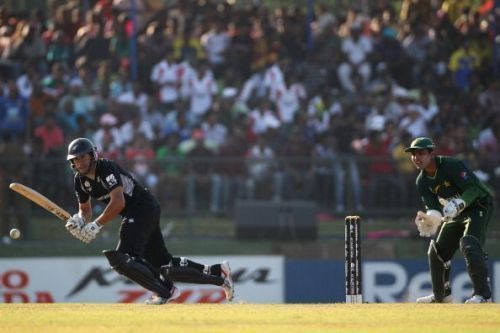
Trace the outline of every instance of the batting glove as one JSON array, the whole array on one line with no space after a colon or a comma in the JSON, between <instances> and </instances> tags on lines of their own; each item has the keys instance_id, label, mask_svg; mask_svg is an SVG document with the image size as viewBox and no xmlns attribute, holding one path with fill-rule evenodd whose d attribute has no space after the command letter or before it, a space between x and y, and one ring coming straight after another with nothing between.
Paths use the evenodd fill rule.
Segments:
<instances>
[{"instance_id":1,"label":"batting glove","mask_svg":"<svg viewBox=\"0 0 500 333\"><path fill-rule=\"evenodd\" d=\"M86 243L90 243L93 239L94 240L97 235L101 229L102 227L98 222L94 221L85 225L80 231L80 235L82 238L81 240Z\"/></svg>"},{"instance_id":2,"label":"batting glove","mask_svg":"<svg viewBox=\"0 0 500 333\"><path fill-rule=\"evenodd\" d=\"M447 204L443 207L443 214L445 218L449 218L450 219L454 218L460 214L465 208L466 206L465 201L459 198L454 198L450 200L449 200Z\"/></svg>"},{"instance_id":3,"label":"batting glove","mask_svg":"<svg viewBox=\"0 0 500 333\"><path fill-rule=\"evenodd\" d=\"M84 219L81 215L77 214L75 214L70 218L68 219L66 225L65 223L65 228L75 237L80 240L82 240L80 234L80 232L85 223Z\"/></svg>"}]
</instances>

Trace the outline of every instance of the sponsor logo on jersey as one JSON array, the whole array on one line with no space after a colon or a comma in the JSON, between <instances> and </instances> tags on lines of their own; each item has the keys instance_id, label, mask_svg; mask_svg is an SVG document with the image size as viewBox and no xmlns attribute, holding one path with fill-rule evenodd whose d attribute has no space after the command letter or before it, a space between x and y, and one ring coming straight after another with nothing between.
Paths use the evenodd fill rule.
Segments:
<instances>
[{"instance_id":1,"label":"sponsor logo on jersey","mask_svg":"<svg viewBox=\"0 0 500 333\"><path fill-rule=\"evenodd\" d=\"M117 181L114 175L115 174L111 174L107 176L106 177L106 181L107 183L110 187L113 186L117 184Z\"/></svg>"},{"instance_id":2,"label":"sponsor logo on jersey","mask_svg":"<svg viewBox=\"0 0 500 333\"><path fill-rule=\"evenodd\" d=\"M92 191L92 189L91 185L89 181L85 181L84 184L84 186L87 192L88 190L88 192Z\"/></svg>"},{"instance_id":3,"label":"sponsor logo on jersey","mask_svg":"<svg viewBox=\"0 0 500 333\"><path fill-rule=\"evenodd\" d=\"M441 187L442 186L446 187L450 187L451 186L451 182L447 180L446 180L441 184L439 184L432 189L431 190L432 193L437 194L438 192Z\"/></svg>"}]
</instances>

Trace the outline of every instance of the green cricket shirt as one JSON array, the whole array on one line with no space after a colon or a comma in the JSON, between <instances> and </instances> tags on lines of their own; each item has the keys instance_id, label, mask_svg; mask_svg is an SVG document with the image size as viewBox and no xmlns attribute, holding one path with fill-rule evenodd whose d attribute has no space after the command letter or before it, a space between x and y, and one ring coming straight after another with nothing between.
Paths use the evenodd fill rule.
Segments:
<instances>
[{"instance_id":1,"label":"green cricket shirt","mask_svg":"<svg viewBox=\"0 0 500 333\"><path fill-rule=\"evenodd\" d=\"M436 171L434 175L430 176L425 174L424 170L421 171L416 180L417 189L427 209L442 211L441 210L444 203L443 199L447 201L453 198L460 198L464 200L467 207L475 205L478 199L485 198L492 195L492 191L477 178L477 177L462 161L452 157L442 156L436 156Z\"/></svg>"}]
</instances>

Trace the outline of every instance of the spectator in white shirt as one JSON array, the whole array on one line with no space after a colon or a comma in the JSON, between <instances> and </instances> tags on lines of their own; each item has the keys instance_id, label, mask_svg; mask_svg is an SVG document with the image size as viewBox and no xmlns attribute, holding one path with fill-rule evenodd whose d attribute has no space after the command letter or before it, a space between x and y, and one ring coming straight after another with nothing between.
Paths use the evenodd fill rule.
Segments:
<instances>
[{"instance_id":1,"label":"spectator in white shirt","mask_svg":"<svg viewBox=\"0 0 500 333\"><path fill-rule=\"evenodd\" d=\"M336 19L329 9L326 4L319 3L317 7L316 12L316 19L313 23L312 28L313 26L313 33L315 37L320 36L326 30L331 28L336 23Z\"/></svg>"},{"instance_id":2,"label":"spectator in white shirt","mask_svg":"<svg viewBox=\"0 0 500 333\"><path fill-rule=\"evenodd\" d=\"M262 83L264 79L264 75L265 75L263 71L258 71L253 74L250 78L246 80L241 89L240 95L239 95L238 99L242 102L246 104L253 98L263 98L267 95L266 88Z\"/></svg>"},{"instance_id":3,"label":"spectator in white shirt","mask_svg":"<svg viewBox=\"0 0 500 333\"><path fill-rule=\"evenodd\" d=\"M304 101L307 96L306 91L302 83L297 81L294 75L290 74L285 78L284 84L276 89L276 102L278 113L282 122L287 124L291 123L294 119L295 115L300 109L302 101Z\"/></svg>"},{"instance_id":4,"label":"spectator in white shirt","mask_svg":"<svg viewBox=\"0 0 500 333\"><path fill-rule=\"evenodd\" d=\"M226 138L227 134L227 130L226 126L219 122L217 113L213 111L207 114L206 121L201 125L201 129L203 130L205 138L206 143L210 146L217 150L224 142Z\"/></svg>"},{"instance_id":5,"label":"spectator in white shirt","mask_svg":"<svg viewBox=\"0 0 500 333\"><path fill-rule=\"evenodd\" d=\"M121 106L127 107L131 107L139 111L143 117L147 114L148 100L148 96L142 89L142 84L138 81L134 81L132 87L132 91L127 91L118 96L117 103Z\"/></svg>"},{"instance_id":6,"label":"spectator in white shirt","mask_svg":"<svg viewBox=\"0 0 500 333\"><path fill-rule=\"evenodd\" d=\"M183 60L177 63L178 69L177 68L180 84L180 94L179 99L189 99L191 95L192 91L192 86L191 88L190 82L194 79L196 79L198 74L196 69L191 65L191 63L186 60Z\"/></svg>"},{"instance_id":7,"label":"spectator in white shirt","mask_svg":"<svg viewBox=\"0 0 500 333\"><path fill-rule=\"evenodd\" d=\"M407 113L406 111L408 108L412 101L412 97L406 89L398 86L394 86L390 97L387 101L384 107L384 114L388 120L394 121L396 123Z\"/></svg>"},{"instance_id":8,"label":"spectator in white shirt","mask_svg":"<svg viewBox=\"0 0 500 333\"><path fill-rule=\"evenodd\" d=\"M371 73L371 69L369 61L369 57L372 52L372 43L369 37L361 35L361 24L356 23L350 28L351 35L343 39L341 46L342 52L345 58L345 61L341 63L338 69L338 74L341 85L347 92L355 92L355 86L352 80L353 73L355 72L361 76L365 85L368 83Z\"/></svg>"},{"instance_id":9,"label":"spectator in white shirt","mask_svg":"<svg viewBox=\"0 0 500 333\"><path fill-rule=\"evenodd\" d=\"M429 123L439 112L439 108L437 104L435 103L431 103L431 97L428 91L425 93L421 93L420 98L420 102L418 105L419 110L422 115L427 123Z\"/></svg>"},{"instance_id":10,"label":"spectator in white shirt","mask_svg":"<svg viewBox=\"0 0 500 333\"><path fill-rule=\"evenodd\" d=\"M159 93L159 98L164 107L167 111L173 109L175 103L179 97L179 92L180 84L178 66L174 60L174 51L171 49L166 52L165 58L154 66L152 69L150 77L151 81L156 85Z\"/></svg>"},{"instance_id":11,"label":"spectator in white shirt","mask_svg":"<svg viewBox=\"0 0 500 333\"><path fill-rule=\"evenodd\" d=\"M69 80L69 89L68 93L64 94L59 100L58 107L60 111L68 100L72 101L75 114L84 116L87 121L91 121L94 117L95 112L95 99L93 95L91 95L84 89L82 80L78 77Z\"/></svg>"},{"instance_id":12,"label":"spectator in white shirt","mask_svg":"<svg viewBox=\"0 0 500 333\"><path fill-rule=\"evenodd\" d=\"M94 133L93 137L93 141L97 147L98 151L102 151L106 146L106 151L117 150L121 150L123 141L120 129L117 126L118 120L113 114L109 113L104 113L100 118L99 122L100 128Z\"/></svg>"},{"instance_id":13,"label":"spectator in white shirt","mask_svg":"<svg viewBox=\"0 0 500 333\"><path fill-rule=\"evenodd\" d=\"M200 62L197 66L196 75L189 79L187 83L190 97L190 113L191 121L195 123L207 113L212 106L214 97L217 91L217 85L214 79L212 72L209 70L208 63L204 62Z\"/></svg>"},{"instance_id":14,"label":"spectator in white shirt","mask_svg":"<svg viewBox=\"0 0 500 333\"><path fill-rule=\"evenodd\" d=\"M332 115L342 113L342 108L341 103L333 100L332 92L328 86L323 86L314 97L310 99L307 105L308 124L313 130L315 134L321 134L327 131L330 127L330 120Z\"/></svg>"},{"instance_id":15,"label":"spectator in white shirt","mask_svg":"<svg viewBox=\"0 0 500 333\"><path fill-rule=\"evenodd\" d=\"M427 129L426 120L420 111L417 105L412 105L408 107L406 114L401 120L399 124L399 127L402 133L404 131L410 133L411 137L422 137L427 136Z\"/></svg>"},{"instance_id":16,"label":"spectator in white shirt","mask_svg":"<svg viewBox=\"0 0 500 333\"><path fill-rule=\"evenodd\" d=\"M268 143L264 135L257 136L257 142L249 150L246 155L246 161L248 176L246 181L247 195L249 199L268 197L272 193L275 198L279 197L279 191L282 186L282 177L276 170L275 153L271 146Z\"/></svg>"},{"instance_id":17,"label":"spectator in white shirt","mask_svg":"<svg viewBox=\"0 0 500 333\"><path fill-rule=\"evenodd\" d=\"M268 90L270 99L273 101L276 101L277 91L281 89L285 86L285 77L283 69L287 60L284 59L270 64L270 65L264 73L264 79L261 84Z\"/></svg>"},{"instance_id":18,"label":"spectator in white shirt","mask_svg":"<svg viewBox=\"0 0 500 333\"><path fill-rule=\"evenodd\" d=\"M131 114L132 119L122 125L120 129L124 145L125 144L130 144L133 140L136 135L141 134L149 141L155 140L154 133L153 129L151 124L144 120L139 112L135 112Z\"/></svg>"},{"instance_id":19,"label":"spectator in white shirt","mask_svg":"<svg viewBox=\"0 0 500 333\"><path fill-rule=\"evenodd\" d=\"M225 32L224 22L218 19L213 25L212 29L206 33L201 36L201 42L206 52L208 60L217 78L221 77L223 73L226 60L226 52L230 45L230 38L226 30Z\"/></svg>"},{"instance_id":20,"label":"spectator in white shirt","mask_svg":"<svg viewBox=\"0 0 500 333\"><path fill-rule=\"evenodd\" d=\"M259 102L256 109L250 112L249 116L249 120L251 121L254 134L259 135L266 133L270 129L276 129L281 126L281 122L273 110L271 102L267 98L262 98Z\"/></svg>"}]
</instances>

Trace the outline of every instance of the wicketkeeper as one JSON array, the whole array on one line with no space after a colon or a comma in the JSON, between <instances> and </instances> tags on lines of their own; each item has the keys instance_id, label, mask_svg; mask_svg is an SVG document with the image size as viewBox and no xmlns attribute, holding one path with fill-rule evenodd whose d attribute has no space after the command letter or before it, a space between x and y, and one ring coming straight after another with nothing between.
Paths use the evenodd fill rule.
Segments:
<instances>
[{"instance_id":1,"label":"wicketkeeper","mask_svg":"<svg viewBox=\"0 0 500 333\"><path fill-rule=\"evenodd\" d=\"M67 221L66 228L76 238L86 243L92 242L104 225L120 215L122 220L119 237L119 242L116 249L103 251L113 269L122 275L156 294L145 303L159 306L180 297L179 291L172 282L182 282L202 284L211 284L220 286L225 290L227 300L233 300L234 288L229 265L226 261L211 266L200 264L183 257L173 257L166 248L159 225L160 217L160 205L151 193L137 182L134 177L115 162L98 157L96 148L92 142L85 138L79 138L69 143L67 158L75 172L74 185L80 210ZM92 221L91 197L106 204L104 211Z\"/></svg>"},{"instance_id":2,"label":"wicketkeeper","mask_svg":"<svg viewBox=\"0 0 500 333\"><path fill-rule=\"evenodd\" d=\"M411 153L411 160L420 172L416 181L417 188L425 206L426 212L418 211L415 221L421 236L426 237L432 237L439 231L436 239L431 239L428 253L428 257L432 283L433 294L417 299L417 303L452 303L452 292L450 284L450 261L458 248L463 254L474 291L472 296L464 303L485 303L491 301L491 292L488 275L487 256L483 248L487 226L493 214L493 202L492 193L463 162L455 158L435 155L435 143L430 138L421 137L413 140L410 146L405 151Z\"/></svg>"}]
</instances>

